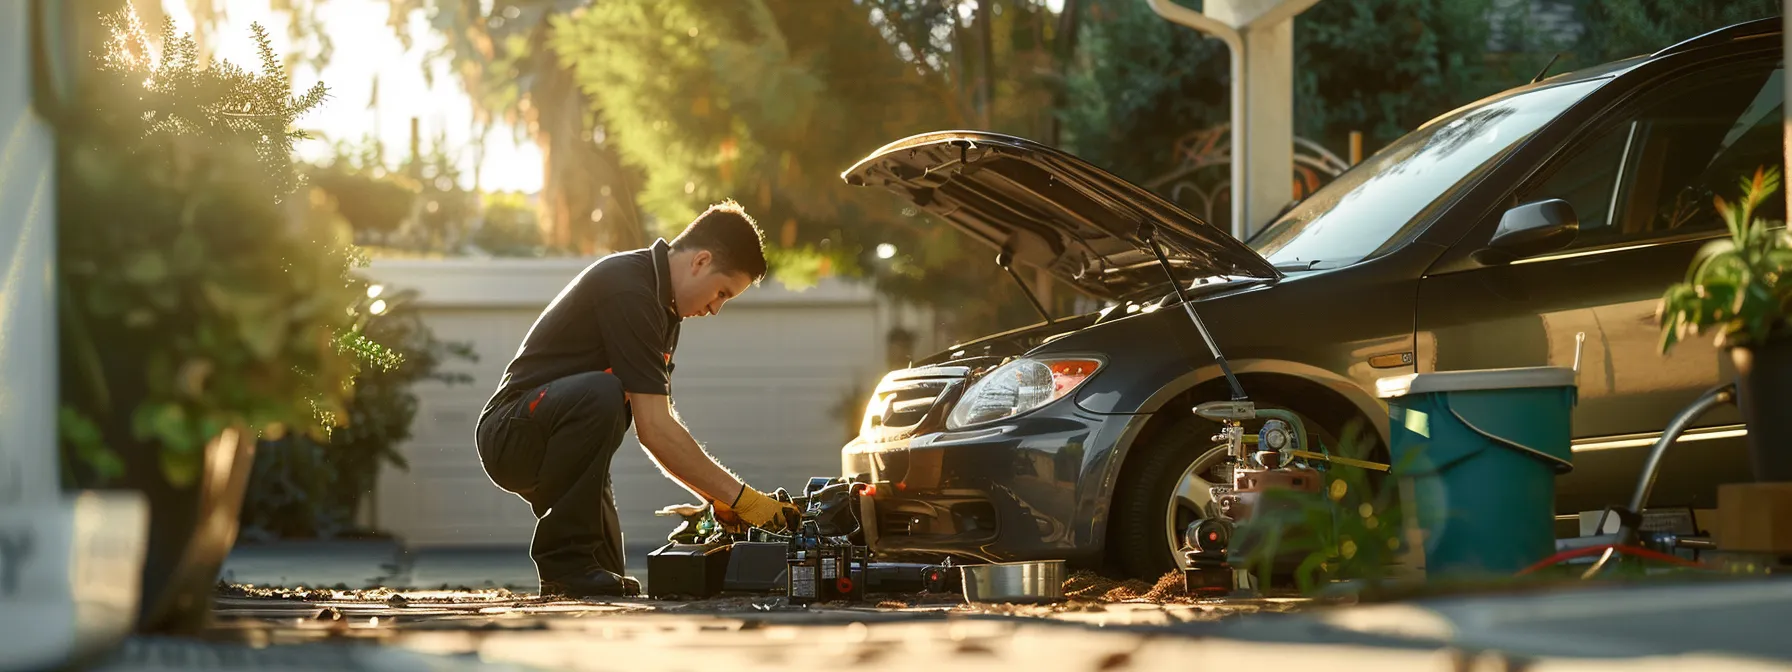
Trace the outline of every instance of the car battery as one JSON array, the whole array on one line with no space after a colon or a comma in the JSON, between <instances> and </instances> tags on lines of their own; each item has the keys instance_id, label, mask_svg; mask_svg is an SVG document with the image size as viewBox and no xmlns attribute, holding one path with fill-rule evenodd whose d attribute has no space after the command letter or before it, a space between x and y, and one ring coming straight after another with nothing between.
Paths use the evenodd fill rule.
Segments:
<instances>
[{"instance_id":1,"label":"car battery","mask_svg":"<svg viewBox=\"0 0 1792 672\"><path fill-rule=\"evenodd\" d=\"M735 541L732 546L732 553L728 564L723 590L729 593L774 593L787 589L787 559L789 544L784 542Z\"/></svg>"},{"instance_id":2,"label":"car battery","mask_svg":"<svg viewBox=\"0 0 1792 672\"><path fill-rule=\"evenodd\" d=\"M670 543L648 553L648 595L657 598L679 597L700 599L714 596L724 591L724 583L730 564L732 545L727 543L693 544Z\"/></svg>"},{"instance_id":3,"label":"car battery","mask_svg":"<svg viewBox=\"0 0 1792 672\"><path fill-rule=\"evenodd\" d=\"M960 573L951 565L934 565L914 563L873 562L868 563L866 570L856 582L861 585L864 592L872 594L893 593L940 593L960 591Z\"/></svg>"},{"instance_id":4,"label":"car battery","mask_svg":"<svg viewBox=\"0 0 1792 672\"><path fill-rule=\"evenodd\" d=\"M859 601L863 599L869 558L869 548L824 539L818 540L799 538L789 549L787 559L788 570L786 595L791 604L805 604L834 601Z\"/></svg>"}]
</instances>

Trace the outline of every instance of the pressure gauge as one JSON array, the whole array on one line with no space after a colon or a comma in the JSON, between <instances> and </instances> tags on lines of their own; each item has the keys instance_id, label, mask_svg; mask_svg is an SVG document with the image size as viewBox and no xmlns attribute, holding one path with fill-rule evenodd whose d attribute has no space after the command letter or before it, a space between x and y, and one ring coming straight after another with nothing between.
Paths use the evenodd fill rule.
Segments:
<instances>
[{"instance_id":1,"label":"pressure gauge","mask_svg":"<svg viewBox=\"0 0 1792 672\"><path fill-rule=\"evenodd\" d=\"M1279 452L1293 447L1294 440L1291 427L1284 421L1276 419L1272 419L1265 422L1259 432L1258 439L1259 449Z\"/></svg>"}]
</instances>

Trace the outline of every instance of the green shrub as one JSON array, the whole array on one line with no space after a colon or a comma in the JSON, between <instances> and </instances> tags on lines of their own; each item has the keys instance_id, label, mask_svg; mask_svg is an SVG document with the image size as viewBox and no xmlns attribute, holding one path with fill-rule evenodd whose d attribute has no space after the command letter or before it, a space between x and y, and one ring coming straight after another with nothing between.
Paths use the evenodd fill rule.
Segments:
<instances>
[{"instance_id":1,"label":"green shrub","mask_svg":"<svg viewBox=\"0 0 1792 672\"><path fill-rule=\"evenodd\" d=\"M372 340L404 357L404 364L392 369L363 374L356 380L356 396L348 406L347 422L324 441L293 435L260 443L241 517L243 536L248 539L331 537L365 533L355 527L355 514L363 499L376 485L380 469L387 464L403 469L409 466L395 448L408 439L419 405L412 386L425 380L458 385L473 381L467 374L440 370L451 360L478 361L466 343L444 343L435 337L412 302L414 290L379 296L387 308L368 321L365 334Z\"/></svg>"},{"instance_id":2,"label":"green shrub","mask_svg":"<svg viewBox=\"0 0 1792 672\"><path fill-rule=\"evenodd\" d=\"M1235 544L1249 548L1243 563L1257 574L1260 584L1269 585L1277 559L1290 556L1300 558L1294 577L1301 592L1314 593L1331 581L1362 580L1371 581L1385 577L1402 550L1401 510L1393 478L1373 478L1365 468L1321 462L1324 486L1316 493L1274 488L1265 492L1251 519L1240 523ZM1345 428L1336 455L1363 461L1379 461L1374 454L1375 432L1358 421Z\"/></svg>"},{"instance_id":3,"label":"green shrub","mask_svg":"<svg viewBox=\"0 0 1792 672\"><path fill-rule=\"evenodd\" d=\"M541 256L545 252L537 213L520 193L490 193L484 197L482 223L472 235L472 243L493 256Z\"/></svg>"},{"instance_id":4,"label":"green shrub","mask_svg":"<svg viewBox=\"0 0 1792 672\"><path fill-rule=\"evenodd\" d=\"M322 84L296 98L263 29L254 27L261 60L259 73L224 63L200 64L193 40L165 26L161 53L156 55L133 11L106 17L110 38L70 109L58 115L58 271L63 371L61 429L71 478L85 487L104 484L127 474L126 450L152 451L157 476L180 488L197 481L206 442L232 426L275 438L294 428L322 439L343 417L357 373L396 366L401 358L360 333L365 315L353 312L366 287L351 271L360 262L344 231L314 227L291 216L289 198L303 182L291 156L295 120L325 100Z\"/></svg>"}]
</instances>

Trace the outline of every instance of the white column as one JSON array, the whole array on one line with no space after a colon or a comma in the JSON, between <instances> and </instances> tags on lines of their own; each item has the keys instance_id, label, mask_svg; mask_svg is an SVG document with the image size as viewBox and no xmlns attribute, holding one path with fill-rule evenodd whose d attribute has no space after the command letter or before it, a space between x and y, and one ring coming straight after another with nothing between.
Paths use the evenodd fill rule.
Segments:
<instances>
[{"instance_id":1,"label":"white column","mask_svg":"<svg viewBox=\"0 0 1792 672\"><path fill-rule=\"evenodd\" d=\"M1242 240L1264 225L1292 198L1293 150L1292 86L1293 82L1293 19L1319 0L1207 0L1201 13L1169 0L1145 0L1150 7L1166 20L1222 39L1228 46L1233 80L1231 109L1232 185L1231 233Z\"/></svg>"},{"instance_id":2,"label":"white column","mask_svg":"<svg viewBox=\"0 0 1792 672\"><path fill-rule=\"evenodd\" d=\"M1267 224L1293 197L1292 180L1294 162L1293 103L1293 22L1292 18L1266 26L1252 27L1242 32L1246 53L1244 60L1245 82L1244 116L1250 123L1233 131L1245 134L1245 180L1242 201L1242 226L1234 234L1248 236Z\"/></svg>"},{"instance_id":3,"label":"white column","mask_svg":"<svg viewBox=\"0 0 1792 672\"><path fill-rule=\"evenodd\" d=\"M0 632L0 669L45 669L63 666L73 654L96 651L112 645L134 624L147 534L147 503L137 493L61 493L57 443L58 370L56 353L54 151L51 131L33 108L33 4L59 9L61 0L0 0L0 429Z\"/></svg>"},{"instance_id":4,"label":"white column","mask_svg":"<svg viewBox=\"0 0 1792 672\"><path fill-rule=\"evenodd\" d=\"M57 499L56 422L58 383L53 267L55 255L53 170L54 152L50 130L31 108L32 88L28 1L0 2L0 270L0 397L0 494L0 506L46 503Z\"/></svg>"}]
</instances>

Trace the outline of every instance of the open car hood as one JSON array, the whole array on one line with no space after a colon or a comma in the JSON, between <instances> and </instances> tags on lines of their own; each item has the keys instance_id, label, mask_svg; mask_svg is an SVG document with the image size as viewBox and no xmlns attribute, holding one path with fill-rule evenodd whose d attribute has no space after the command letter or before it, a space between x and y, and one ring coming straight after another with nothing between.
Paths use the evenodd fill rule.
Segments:
<instances>
[{"instance_id":1,"label":"open car hood","mask_svg":"<svg viewBox=\"0 0 1792 672\"><path fill-rule=\"evenodd\" d=\"M1119 300L1170 291L1164 274L1141 233L1141 224L1149 223L1183 286L1197 279L1218 276L1275 278L1281 275L1267 260L1233 237L1150 192L1062 151L1017 137L974 131L948 131L911 136L880 148L841 175L847 183L857 186L879 186L897 193L995 249L1010 248L1015 262L1048 269L1053 275L1098 297Z\"/></svg>"}]
</instances>

